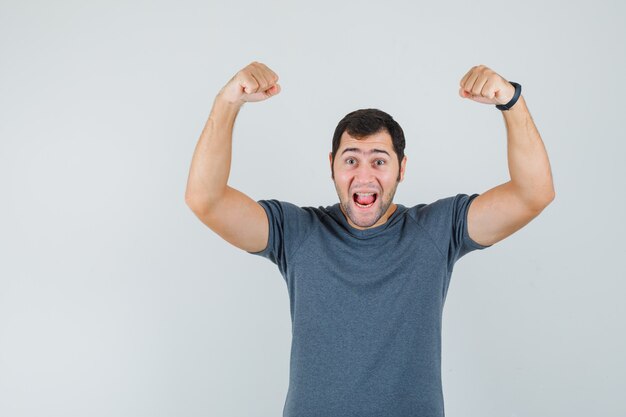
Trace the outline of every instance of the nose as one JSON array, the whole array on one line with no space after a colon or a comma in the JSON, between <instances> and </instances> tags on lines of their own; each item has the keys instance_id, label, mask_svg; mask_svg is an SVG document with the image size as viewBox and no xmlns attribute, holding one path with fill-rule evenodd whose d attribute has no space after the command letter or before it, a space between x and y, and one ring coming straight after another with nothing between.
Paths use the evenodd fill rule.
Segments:
<instances>
[{"instance_id":1,"label":"nose","mask_svg":"<svg viewBox=\"0 0 626 417\"><path fill-rule=\"evenodd\" d=\"M376 182L375 173L373 168L366 164L361 164L357 169L355 173L355 179L358 184L366 185L371 184L375 184Z\"/></svg>"}]
</instances>

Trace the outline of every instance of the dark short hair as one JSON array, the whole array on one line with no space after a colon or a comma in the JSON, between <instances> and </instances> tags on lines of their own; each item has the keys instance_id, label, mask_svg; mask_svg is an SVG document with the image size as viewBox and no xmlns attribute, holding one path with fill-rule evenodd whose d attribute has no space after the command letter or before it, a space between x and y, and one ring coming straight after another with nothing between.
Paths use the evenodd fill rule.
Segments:
<instances>
[{"instance_id":1,"label":"dark short hair","mask_svg":"<svg viewBox=\"0 0 626 417\"><path fill-rule=\"evenodd\" d=\"M360 109L349 113L340 120L335 130L332 143L332 152L331 175L334 180L334 160L340 144L341 137L345 131L351 136L357 139L361 139L373 134L379 133L382 130L386 130L392 138L392 144L400 165L404 157L405 139L403 131L399 124L387 113L378 109L369 108L367 109ZM398 182L400 178L400 170L398 176Z\"/></svg>"}]
</instances>

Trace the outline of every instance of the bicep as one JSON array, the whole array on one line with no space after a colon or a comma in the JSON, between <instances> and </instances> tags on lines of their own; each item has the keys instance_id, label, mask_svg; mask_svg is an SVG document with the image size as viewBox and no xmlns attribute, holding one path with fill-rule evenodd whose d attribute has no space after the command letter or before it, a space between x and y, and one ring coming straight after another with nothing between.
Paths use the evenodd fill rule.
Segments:
<instances>
[{"instance_id":1,"label":"bicep","mask_svg":"<svg viewBox=\"0 0 626 417\"><path fill-rule=\"evenodd\" d=\"M529 206L518 191L513 183L509 181L493 188L477 196L471 203L468 209L468 235L476 242L482 245L492 245L504 239L523 227L540 214L542 210Z\"/></svg>"},{"instance_id":2,"label":"bicep","mask_svg":"<svg viewBox=\"0 0 626 417\"><path fill-rule=\"evenodd\" d=\"M212 230L225 240L237 247L248 252L258 252L264 250L267 246L269 234L269 222L266 212L260 204L245 194L231 187L227 186L223 196L205 210L193 210L197 217Z\"/></svg>"}]
</instances>

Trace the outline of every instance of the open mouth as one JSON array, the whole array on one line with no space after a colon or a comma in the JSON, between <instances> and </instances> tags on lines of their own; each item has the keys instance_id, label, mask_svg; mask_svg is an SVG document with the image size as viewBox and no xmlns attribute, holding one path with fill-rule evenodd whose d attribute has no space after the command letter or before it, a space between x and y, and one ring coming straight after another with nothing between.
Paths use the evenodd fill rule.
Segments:
<instances>
[{"instance_id":1,"label":"open mouth","mask_svg":"<svg viewBox=\"0 0 626 417\"><path fill-rule=\"evenodd\" d=\"M353 194L353 200L356 206L360 208L366 209L370 207L374 204L377 199L377 193L371 193L373 192L365 193L360 193L358 192Z\"/></svg>"}]
</instances>

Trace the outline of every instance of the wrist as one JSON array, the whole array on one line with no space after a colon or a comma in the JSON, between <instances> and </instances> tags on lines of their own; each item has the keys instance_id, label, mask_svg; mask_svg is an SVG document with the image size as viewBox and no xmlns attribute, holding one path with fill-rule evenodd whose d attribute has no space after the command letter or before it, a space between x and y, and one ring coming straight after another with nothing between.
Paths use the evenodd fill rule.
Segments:
<instances>
[{"instance_id":1,"label":"wrist","mask_svg":"<svg viewBox=\"0 0 626 417\"><path fill-rule=\"evenodd\" d=\"M237 108L241 108L245 102L245 101L238 99L233 99L232 97L228 97L225 93L223 88L216 96L214 101L221 106L226 107Z\"/></svg>"},{"instance_id":2,"label":"wrist","mask_svg":"<svg viewBox=\"0 0 626 417\"><path fill-rule=\"evenodd\" d=\"M236 101L234 102L228 99L220 92L216 96L214 100L212 111L211 113L220 116L236 116L239 111L245 102L241 101Z\"/></svg>"},{"instance_id":3,"label":"wrist","mask_svg":"<svg viewBox=\"0 0 626 417\"><path fill-rule=\"evenodd\" d=\"M507 127L514 127L523 126L528 123L528 119L530 114L525 100L523 95L520 95L519 99L515 105L507 111L501 111L502 114Z\"/></svg>"},{"instance_id":4,"label":"wrist","mask_svg":"<svg viewBox=\"0 0 626 417\"><path fill-rule=\"evenodd\" d=\"M495 107L500 110L503 111L507 111L514 107L517 102L521 96L521 85L515 82L509 81L510 85L514 87L513 93L512 97L508 103L496 105Z\"/></svg>"}]
</instances>

